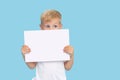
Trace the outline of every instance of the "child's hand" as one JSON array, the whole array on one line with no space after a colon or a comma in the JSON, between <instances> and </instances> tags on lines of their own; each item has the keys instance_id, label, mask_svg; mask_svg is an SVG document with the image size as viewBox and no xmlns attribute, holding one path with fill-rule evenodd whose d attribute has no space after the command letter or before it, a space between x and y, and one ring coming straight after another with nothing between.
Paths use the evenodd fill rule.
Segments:
<instances>
[{"instance_id":1,"label":"child's hand","mask_svg":"<svg viewBox=\"0 0 120 80\"><path fill-rule=\"evenodd\" d=\"M23 54L26 54L31 52L31 50L27 45L23 45L21 50Z\"/></svg>"},{"instance_id":2,"label":"child's hand","mask_svg":"<svg viewBox=\"0 0 120 80\"><path fill-rule=\"evenodd\" d=\"M64 47L64 52L67 53L71 56L73 56L74 52L74 48L71 46L69 45Z\"/></svg>"}]
</instances>

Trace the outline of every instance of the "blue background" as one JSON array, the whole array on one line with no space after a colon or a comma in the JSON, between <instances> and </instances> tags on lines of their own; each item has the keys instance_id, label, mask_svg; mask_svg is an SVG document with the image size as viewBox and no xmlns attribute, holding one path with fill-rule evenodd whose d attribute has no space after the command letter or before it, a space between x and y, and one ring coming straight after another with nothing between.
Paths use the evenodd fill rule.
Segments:
<instances>
[{"instance_id":1,"label":"blue background","mask_svg":"<svg viewBox=\"0 0 120 80\"><path fill-rule=\"evenodd\" d=\"M0 77L1 75L0 80L31 80L35 75L35 70L30 70L25 64L21 54L21 46L24 44L23 39L24 41L23 32L25 30L39 30L39 26L40 22L39 18L42 12L48 9L55 9L61 12L63 16L63 20L62 21L64 28L69 28L70 30L70 37L71 45L73 45L75 50L75 58L74 65L70 71L66 71L67 76L68 80L120 80L120 1L118 0L53 0L49 1L45 0L0 0Z\"/></svg>"}]
</instances>

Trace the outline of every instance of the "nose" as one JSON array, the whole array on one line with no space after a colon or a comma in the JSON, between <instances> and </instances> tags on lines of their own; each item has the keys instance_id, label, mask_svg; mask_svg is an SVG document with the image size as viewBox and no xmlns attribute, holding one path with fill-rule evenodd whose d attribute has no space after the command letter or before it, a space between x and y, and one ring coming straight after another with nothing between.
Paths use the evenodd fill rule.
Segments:
<instances>
[{"instance_id":1,"label":"nose","mask_svg":"<svg viewBox=\"0 0 120 80\"><path fill-rule=\"evenodd\" d=\"M55 28L54 27L50 27L49 30L55 30Z\"/></svg>"}]
</instances>

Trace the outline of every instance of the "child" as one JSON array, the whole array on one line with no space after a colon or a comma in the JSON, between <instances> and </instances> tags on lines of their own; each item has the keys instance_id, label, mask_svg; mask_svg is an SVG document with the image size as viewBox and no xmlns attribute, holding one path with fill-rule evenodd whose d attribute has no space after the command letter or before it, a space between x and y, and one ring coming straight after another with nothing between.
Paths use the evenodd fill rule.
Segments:
<instances>
[{"instance_id":1,"label":"child","mask_svg":"<svg viewBox=\"0 0 120 80\"><path fill-rule=\"evenodd\" d=\"M68 70L70 70L73 64L74 54L74 50L72 46L68 45L66 45L63 50L64 50L64 52L70 55L70 60L65 62L61 61L41 62L28 62L26 63L28 67L32 69L35 68L36 68L36 77L32 80L66 80L65 69ZM54 10L49 10L45 12L41 15L41 21L40 28L43 30L51 30L62 29L61 19L61 15L58 11ZM31 50L28 46L30 45L23 45L22 49L21 50L24 58L25 58L25 54L30 53L31 51Z\"/></svg>"}]
</instances>

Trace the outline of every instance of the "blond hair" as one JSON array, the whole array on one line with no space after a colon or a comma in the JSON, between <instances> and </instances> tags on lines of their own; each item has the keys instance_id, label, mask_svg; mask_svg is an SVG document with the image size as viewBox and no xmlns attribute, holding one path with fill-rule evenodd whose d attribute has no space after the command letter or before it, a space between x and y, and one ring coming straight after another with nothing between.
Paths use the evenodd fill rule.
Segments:
<instances>
[{"instance_id":1,"label":"blond hair","mask_svg":"<svg viewBox=\"0 0 120 80\"><path fill-rule=\"evenodd\" d=\"M55 10L49 10L45 11L43 14L42 12L41 19L41 23L46 22L48 22L52 19L56 18L61 19L62 17L61 13Z\"/></svg>"}]
</instances>

